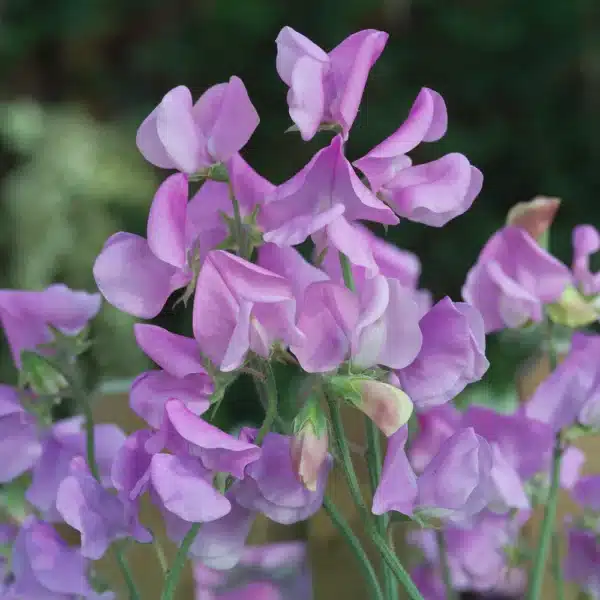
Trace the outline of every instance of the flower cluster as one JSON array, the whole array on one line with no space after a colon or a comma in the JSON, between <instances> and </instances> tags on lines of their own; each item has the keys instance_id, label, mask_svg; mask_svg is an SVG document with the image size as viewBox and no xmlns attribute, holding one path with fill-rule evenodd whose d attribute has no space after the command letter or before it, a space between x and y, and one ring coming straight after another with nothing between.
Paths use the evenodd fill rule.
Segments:
<instances>
[{"instance_id":1,"label":"flower cluster","mask_svg":"<svg viewBox=\"0 0 600 600\"><path fill-rule=\"evenodd\" d=\"M84 326L100 309L100 297L57 285L42 292L0 291L0 319L21 377L19 387L0 386L0 482L7 484L27 473L26 501L31 515L0 529L1 543L10 559L2 563L3 597L30 600L114 597L98 583L93 564L110 549L118 554L132 599L138 597L123 554L122 539L152 544L154 535L140 521L139 504L146 496L161 512L169 538L179 546L175 564L167 573L161 600L171 600L185 556L193 557L198 595L203 598L311 598L303 546L247 547L246 540L257 515L285 525L307 520L324 506L349 540L353 535L325 495L328 476L335 463L341 466L369 534L382 551L384 580L396 576L414 600L447 597L444 589L522 591L528 580L520 556L523 527L538 504L554 502L559 486L571 491L591 515L570 525L571 556L564 573L600 598L597 570L600 487L596 477L580 478L583 456L571 443L576 433L600 428L600 337L577 331L568 355L523 407L508 415L475 405L459 412L452 400L487 372L486 333L553 322L575 329L599 319L600 278L590 270L589 256L600 248L600 236L592 226L579 226L574 233L574 261L571 269L549 254L544 241L559 201L541 198L515 208L504 228L491 237L465 281L462 302L445 297L436 302L419 285L419 258L376 235L377 226L394 226L401 218L438 228L467 211L482 188L483 174L460 153L451 153L429 163L414 165L408 154L421 143L439 141L448 127L446 104L437 92L423 87L400 128L361 158L350 160L352 129L370 71L385 47L387 34L372 30L357 32L328 53L288 26L277 36L277 71L286 86L292 127L307 141L323 131L330 139L294 177L276 186L254 171L240 154L260 122L243 82L236 77L208 89L196 102L183 85L168 92L139 128L136 142L143 156L154 166L171 171L157 190L149 209L146 237L120 231L107 240L92 268L99 291L110 304L141 319L152 319L166 307L193 299L191 333L187 337L146 322L134 326L138 346L157 366L132 381L130 407L148 426L127 436L111 424L94 425L89 401L92 395L78 367L78 356L88 348ZM266 415L260 425L227 432L216 425L215 415L223 402L233 402L231 386L241 375L252 378ZM360 410L366 421L372 500L362 498L340 409ZM420 548L425 560L412 571L419 590L398 565L385 530L397 517L440 529L414 532L409 541ZM290 407L284 406L273 362L288 362L299 376ZM80 533L80 545L68 546L52 525L60 520ZM56 421L52 407L68 397L79 414ZM380 464L379 431L387 440L385 457ZM376 580L372 598L384 598ZM532 590L541 576L533 570Z\"/></svg>"}]
</instances>

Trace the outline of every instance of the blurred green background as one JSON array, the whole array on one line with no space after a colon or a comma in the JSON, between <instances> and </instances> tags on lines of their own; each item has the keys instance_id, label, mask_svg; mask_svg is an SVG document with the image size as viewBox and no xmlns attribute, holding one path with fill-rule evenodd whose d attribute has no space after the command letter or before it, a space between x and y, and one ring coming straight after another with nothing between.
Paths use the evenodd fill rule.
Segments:
<instances>
[{"instance_id":1,"label":"blurred green background","mask_svg":"<svg viewBox=\"0 0 600 600\"><path fill-rule=\"evenodd\" d=\"M168 89L184 83L198 96L209 86L237 74L243 79L263 120L244 153L256 169L277 184L295 173L327 138L319 137L305 145L297 135L283 133L290 123L285 99L286 89L275 71L275 37L287 23L328 50L357 29L376 28L390 32L390 41L371 74L361 110L348 146L349 157L357 157L398 128L421 86L431 87L444 95L450 114L449 132L440 143L426 144L414 153L416 160L430 160L450 151L464 152L485 174L484 189L471 211L440 230L404 223L388 235L399 245L418 253L423 263L422 285L439 297L447 293L458 300L464 276L488 236L501 225L510 206L540 193L564 198L552 245L563 259L570 260L570 229L578 222L600 223L600 3L596 0L301 0L47 0L5 0L0 6L1 107L0 116L1 287L38 288L59 279L74 287L94 289L91 266L106 237L120 229L144 233L148 207L163 172L157 172L140 157L135 146L135 129ZM130 318L107 306L95 330L94 369L115 376L132 376L146 364L132 339ZM190 325L181 305L174 311L171 303L156 321L184 332ZM5 369L1 374L8 381L14 374Z\"/></svg>"}]
</instances>

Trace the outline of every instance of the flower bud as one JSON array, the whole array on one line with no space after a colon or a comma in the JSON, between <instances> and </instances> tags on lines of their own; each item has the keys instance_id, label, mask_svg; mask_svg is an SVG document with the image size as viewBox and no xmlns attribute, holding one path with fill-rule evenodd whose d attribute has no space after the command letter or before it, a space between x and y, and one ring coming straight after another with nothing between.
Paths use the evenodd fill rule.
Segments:
<instances>
[{"instance_id":1,"label":"flower bud","mask_svg":"<svg viewBox=\"0 0 600 600\"><path fill-rule=\"evenodd\" d=\"M510 210L507 216L507 225L515 226L525 230L535 239L541 244L544 236L549 229L553 221L561 202L559 198L553 198L542 196L537 196L530 201L519 203L513 206Z\"/></svg>"},{"instance_id":2,"label":"flower bud","mask_svg":"<svg viewBox=\"0 0 600 600\"><path fill-rule=\"evenodd\" d=\"M291 441L291 457L293 469L298 478L309 491L316 492L320 472L327 457L328 451L328 441L327 420L315 398L310 398L294 421L294 435Z\"/></svg>"},{"instance_id":3,"label":"flower bud","mask_svg":"<svg viewBox=\"0 0 600 600\"><path fill-rule=\"evenodd\" d=\"M573 286L569 286L565 290L559 300L554 304L547 307L548 315L553 322L562 325L575 329L580 328L595 322L599 319L599 315L593 304L589 301Z\"/></svg>"},{"instance_id":4,"label":"flower bud","mask_svg":"<svg viewBox=\"0 0 600 600\"><path fill-rule=\"evenodd\" d=\"M407 423L413 411L413 403L407 394L393 385L362 376L339 376L331 378L330 383L334 393L344 398L368 416L387 437L391 436L401 427Z\"/></svg>"}]
</instances>

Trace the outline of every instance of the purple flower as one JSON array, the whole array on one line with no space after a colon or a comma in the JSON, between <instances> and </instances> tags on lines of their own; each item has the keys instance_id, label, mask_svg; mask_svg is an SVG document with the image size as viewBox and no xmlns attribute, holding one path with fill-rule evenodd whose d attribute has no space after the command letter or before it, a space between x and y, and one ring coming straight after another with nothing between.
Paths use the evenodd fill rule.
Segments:
<instances>
[{"instance_id":1,"label":"purple flower","mask_svg":"<svg viewBox=\"0 0 600 600\"><path fill-rule=\"evenodd\" d=\"M233 210L227 184L207 180L188 204L188 177L178 173L167 178L158 189L153 200L147 223L147 238L124 232L116 233L108 239L94 265L94 276L99 289L108 301L121 310L142 318L152 318L161 311L171 293L189 284L208 252L224 240L228 234L227 225L221 214L231 215ZM243 216L248 216L257 205L274 187L252 170L238 154L227 163L229 177Z\"/></svg>"},{"instance_id":2,"label":"purple flower","mask_svg":"<svg viewBox=\"0 0 600 600\"><path fill-rule=\"evenodd\" d=\"M600 251L600 234L594 226L590 225L579 225L573 229L572 239L574 254L572 269L575 281L581 290L585 295L592 296L600 293L600 272L592 273L589 264L590 256Z\"/></svg>"},{"instance_id":3,"label":"purple flower","mask_svg":"<svg viewBox=\"0 0 600 600\"><path fill-rule=\"evenodd\" d=\"M530 235L523 230L515 227L506 227L492 236L483 249L476 264L469 271L462 293L465 300L479 310L483 317L487 333L502 329L506 327L513 328L521 326L530 321L541 321L543 317L543 305L557 301L571 281L570 272L564 265L541 248Z\"/></svg>"},{"instance_id":4,"label":"purple flower","mask_svg":"<svg viewBox=\"0 0 600 600\"><path fill-rule=\"evenodd\" d=\"M227 495L231 505L231 509L229 513L219 519L204 524L190 548L190 555L200 560L204 566L219 570L227 570L235 567L243 553L246 541L257 513L243 507L234 501L231 493Z\"/></svg>"},{"instance_id":5,"label":"purple flower","mask_svg":"<svg viewBox=\"0 0 600 600\"><path fill-rule=\"evenodd\" d=\"M571 529L568 534L568 553L567 551L564 567L564 575L566 580L577 583L583 590L594 598L600 597L600 570L597 568L600 563L600 546L597 533L590 531L575 529Z\"/></svg>"},{"instance_id":6,"label":"purple flower","mask_svg":"<svg viewBox=\"0 0 600 600\"><path fill-rule=\"evenodd\" d=\"M324 462L320 474L316 491L310 491L299 480L294 471L291 456L291 437L269 432L265 437L261 446L262 453L260 459L252 463L246 468L245 477L242 481L236 482L232 488L233 496L240 505L248 509L265 514L269 519L282 524L290 524L307 519L320 509L322 504L327 476L332 464L331 456ZM254 431L245 429L242 434L250 439L254 437Z\"/></svg>"},{"instance_id":7,"label":"purple flower","mask_svg":"<svg viewBox=\"0 0 600 600\"><path fill-rule=\"evenodd\" d=\"M229 500L215 489L212 484L213 473L204 468L198 459L189 455L171 455L153 452L151 443L153 432L142 430L129 436L115 458L112 470L112 481L120 496L125 502L136 503L143 494L149 492L151 499L160 509L166 522L168 533L173 540L180 541L186 533L190 523L214 521L229 513L231 506Z\"/></svg>"},{"instance_id":8,"label":"purple flower","mask_svg":"<svg viewBox=\"0 0 600 600\"><path fill-rule=\"evenodd\" d=\"M289 27L283 27L276 40L277 48L277 71L283 81L289 86L288 99L290 116L300 131L302 138L306 141L311 139L322 124L340 126L346 139L357 114L369 71L382 52L388 37L386 33L374 30L364 30L351 35L328 54L307 38Z\"/></svg>"},{"instance_id":9,"label":"purple flower","mask_svg":"<svg viewBox=\"0 0 600 600\"><path fill-rule=\"evenodd\" d=\"M86 561L77 549L69 547L58 535L51 525L30 517L22 526L16 538L12 554L12 567L14 578L14 592L16 597L34 600L68 600L74 596L87 596L92 593L86 577Z\"/></svg>"},{"instance_id":10,"label":"purple flower","mask_svg":"<svg viewBox=\"0 0 600 600\"><path fill-rule=\"evenodd\" d=\"M146 448L151 452L157 452L165 448L177 454L184 453L199 458L207 470L230 473L239 479L243 478L245 469L252 463L258 460L261 454L261 448L242 439L236 438L205 421L186 408L183 402L172 398L165 404L164 419L160 430L146 442Z\"/></svg>"},{"instance_id":11,"label":"purple flower","mask_svg":"<svg viewBox=\"0 0 600 600\"><path fill-rule=\"evenodd\" d=\"M289 344L298 342L304 336L295 326L295 302L289 285L284 278L256 265L224 251L216 250L209 253L199 273L194 303L193 320L194 334L202 352L223 371L230 371L240 367L249 348L262 356L268 356L272 342L279 340Z\"/></svg>"},{"instance_id":12,"label":"purple flower","mask_svg":"<svg viewBox=\"0 0 600 600\"><path fill-rule=\"evenodd\" d=\"M530 508L530 503L524 487L524 483L517 472L514 465L504 456L498 444L494 443L490 445L492 450L493 464L491 472L491 489L488 508L494 512L501 513L505 513L512 509L517 509L526 510Z\"/></svg>"},{"instance_id":13,"label":"purple flower","mask_svg":"<svg viewBox=\"0 0 600 600\"><path fill-rule=\"evenodd\" d=\"M81 430L82 418L74 417L56 423L48 432L42 443L42 454L33 469L31 484L27 490L26 497L31 504L41 511L47 520L60 520L60 516L56 510L55 506L58 489L63 479L69 475L70 465L73 458L86 455L86 433ZM110 475L113 459L125 440L125 435L117 426L110 424L95 425L95 454L103 484L108 485L110 481Z\"/></svg>"},{"instance_id":14,"label":"purple flower","mask_svg":"<svg viewBox=\"0 0 600 600\"><path fill-rule=\"evenodd\" d=\"M413 581L418 588L422 596L427 600L446 600L446 592L444 584L440 574L432 566L426 565L420 565L411 571L411 577Z\"/></svg>"},{"instance_id":15,"label":"purple flower","mask_svg":"<svg viewBox=\"0 0 600 600\"><path fill-rule=\"evenodd\" d=\"M25 350L35 350L39 345L51 342L54 338L49 325L68 335L74 335L82 331L86 324L99 312L101 301L99 294L91 294L81 291L74 291L61 284L55 284L42 291L0 290L0 320L10 347L13 359L17 367L21 367L21 352Z\"/></svg>"},{"instance_id":16,"label":"purple flower","mask_svg":"<svg viewBox=\"0 0 600 600\"><path fill-rule=\"evenodd\" d=\"M575 333L569 353L565 359L537 388L526 406L527 417L546 423L556 431L574 424L579 421L586 425L600 426L600 370L597 358L600 348L600 336Z\"/></svg>"},{"instance_id":17,"label":"purple flower","mask_svg":"<svg viewBox=\"0 0 600 600\"><path fill-rule=\"evenodd\" d=\"M21 405L17 392L14 388L6 385L0 385L0 483L6 483L11 481L32 468L39 458L42 452L36 420L32 415L25 411Z\"/></svg>"},{"instance_id":18,"label":"purple flower","mask_svg":"<svg viewBox=\"0 0 600 600\"><path fill-rule=\"evenodd\" d=\"M489 408L471 405L462 418L462 425L471 427L491 444L497 444L503 456L519 475L522 480L526 480L543 471L549 463L554 441L553 431L546 425L532 419L521 410L513 414L505 414L499 413Z\"/></svg>"},{"instance_id":19,"label":"purple flower","mask_svg":"<svg viewBox=\"0 0 600 600\"><path fill-rule=\"evenodd\" d=\"M485 353L485 337L483 321L478 311L466 303L454 303L447 297L440 301L421 318L419 325L423 338L423 343L416 359L404 368L396 372L402 389L410 396L418 409L425 409L449 402L469 384L482 378L489 366Z\"/></svg>"},{"instance_id":20,"label":"purple flower","mask_svg":"<svg viewBox=\"0 0 600 600\"><path fill-rule=\"evenodd\" d=\"M341 250L346 249L352 238L352 231L348 223L358 220L366 220L392 225L397 224L398 220L391 210L362 183L350 164L343 155L343 142L341 136L336 136L329 146L319 151L304 168L289 180L278 187L273 195L264 206L265 229L264 240L282 246L297 245L316 232L326 228L330 242ZM339 220L343 214L344 220Z\"/></svg>"},{"instance_id":21,"label":"purple flower","mask_svg":"<svg viewBox=\"0 0 600 600\"><path fill-rule=\"evenodd\" d=\"M489 503L492 487L491 472L493 464L492 450L486 440L475 433L472 427L460 430L442 444L440 450L432 459L418 479L418 490L417 505L421 513L459 521L469 518L481 511Z\"/></svg>"},{"instance_id":22,"label":"purple flower","mask_svg":"<svg viewBox=\"0 0 600 600\"><path fill-rule=\"evenodd\" d=\"M184 86L178 86L165 95L161 102L143 122L137 133L137 146L147 161L161 168L174 169L190 174L220 162L226 162L246 144L259 123L259 117L248 96L245 86L239 78L234 76L226 83L222 83L209 88L194 105L189 89Z\"/></svg>"},{"instance_id":23,"label":"purple flower","mask_svg":"<svg viewBox=\"0 0 600 600\"><path fill-rule=\"evenodd\" d=\"M440 227L468 210L481 190L483 181L482 173L470 164L463 154L452 153L430 163L413 166L410 158L406 154L422 142L438 141L445 134L447 127L447 113L444 101L438 93L424 87L417 97L407 119L397 131L353 164L366 175L373 190L381 195L397 214L413 221L436 227Z\"/></svg>"},{"instance_id":24,"label":"purple flower","mask_svg":"<svg viewBox=\"0 0 600 600\"><path fill-rule=\"evenodd\" d=\"M589 475L580 478L575 485L572 490L574 498L580 506L600 513L600 475Z\"/></svg>"},{"instance_id":25,"label":"purple flower","mask_svg":"<svg viewBox=\"0 0 600 600\"><path fill-rule=\"evenodd\" d=\"M56 508L66 523L81 533L81 555L96 560L103 556L112 541L125 538L132 538L141 543L146 543L152 540L151 534L139 524L136 513L120 499L105 489L90 473L84 459L77 456L71 463L70 474L61 483L57 492Z\"/></svg>"}]
</instances>

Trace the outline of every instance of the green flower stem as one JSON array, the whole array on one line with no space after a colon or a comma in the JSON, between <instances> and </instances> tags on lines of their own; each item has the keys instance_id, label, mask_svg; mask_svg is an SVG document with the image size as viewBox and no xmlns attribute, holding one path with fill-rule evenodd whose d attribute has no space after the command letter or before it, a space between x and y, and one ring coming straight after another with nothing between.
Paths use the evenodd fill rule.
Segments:
<instances>
[{"instance_id":1,"label":"green flower stem","mask_svg":"<svg viewBox=\"0 0 600 600\"><path fill-rule=\"evenodd\" d=\"M381 479L382 463L382 457L379 431L371 419L365 417L367 446L366 458L370 481L372 495L374 495ZM398 596L398 591L395 577L392 571L385 562L383 565L383 582L387 600L396 600ZM389 520L387 513L375 517L375 523L378 533L385 539L387 539Z\"/></svg>"},{"instance_id":2,"label":"green flower stem","mask_svg":"<svg viewBox=\"0 0 600 600\"><path fill-rule=\"evenodd\" d=\"M80 374L74 369L68 378L72 392L73 397L81 408L85 419L86 443L86 450L87 462L91 473L96 480L100 481L100 475L95 453L95 430L93 414L85 386L82 384ZM130 600L140 600L140 595L132 574L122 550L118 545L113 545L112 549L119 567L121 571L128 590Z\"/></svg>"},{"instance_id":3,"label":"green flower stem","mask_svg":"<svg viewBox=\"0 0 600 600\"><path fill-rule=\"evenodd\" d=\"M335 525L354 553L359 563L362 568L368 585L371 591L370 599L377 600L385 600L375 572L374 568L360 542L352 530L349 524L344 518L339 510L329 498L325 497L323 506L334 525Z\"/></svg>"},{"instance_id":4,"label":"green flower stem","mask_svg":"<svg viewBox=\"0 0 600 600\"><path fill-rule=\"evenodd\" d=\"M560 542L560 538L558 532L555 531L552 537L552 568L554 580L557 592L557 600L565 600L566 596L565 595L564 580L562 570L562 566Z\"/></svg>"},{"instance_id":5,"label":"green flower stem","mask_svg":"<svg viewBox=\"0 0 600 600\"><path fill-rule=\"evenodd\" d=\"M546 563L552 541L556 516L560 483L560 472L563 449L560 431L556 436L553 451L549 493L544 513L538 546L530 578L527 600L539 600L542 588L545 572ZM553 323L547 318L546 325L546 332L548 347L548 352L551 372L555 370L558 362L558 358L553 341Z\"/></svg>"},{"instance_id":6,"label":"green flower stem","mask_svg":"<svg viewBox=\"0 0 600 600\"><path fill-rule=\"evenodd\" d=\"M265 378L264 382L256 378L255 381L262 390L261 395L265 400L265 417L255 440L255 444L260 446L263 442L264 438L272 429L274 424L278 418L278 395L276 383L272 368L269 363L265 361L263 371Z\"/></svg>"},{"instance_id":7,"label":"green flower stem","mask_svg":"<svg viewBox=\"0 0 600 600\"><path fill-rule=\"evenodd\" d=\"M527 600L539 600L543 583L546 563L552 540L557 509L560 475L560 469L563 450L559 433L555 442L552 459L552 464L549 495L545 508L541 532L530 580L530 585Z\"/></svg>"},{"instance_id":8,"label":"green flower stem","mask_svg":"<svg viewBox=\"0 0 600 600\"><path fill-rule=\"evenodd\" d=\"M347 256L340 252L339 254L339 258L343 276L344 283L347 288L352 291L355 291L355 287L351 264Z\"/></svg>"},{"instance_id":9,"label":"green flower stem","mask_svg":"<svg viewBox=\"0 0 600 600\"><path fill-rule=\"evenodd\" d=\"M250 259L250 250L248 247L248 242L246 233L242 219L239 202L236 197L233 188L233 186L230 179L228 179L228 184L229 194L233 208L235 228L234 235L238 244L239 254L243 259Z\"/></svg>"},{"instance_id":10,"label":"green flower stem","mask_svg":"<svg viewBox=\"0 0 600 600\"><path fill-rule=\"evenodd\" d=\"M165 579L161 596L161 600L172 600L178 584L180 576L186 562L189 549L194 541L201 527L201 523L194 523L189 529L177 551L172 567L167 572Z\"/></svg>"},{"instance_id":11,"label":"green flower stem","mask_svg":"<svg viewBox=\"0 0 600 600\"><path fill-rule=\"evenodd\" d=\"M441 568L443 580L446 592L446 600L455 600L456 596L454 590L448 561L448 557L446 543L444 536L443 531L437 530L435 534L438 550L439 560Z\"/></svg>"},{"instance_id":12,"label":"green flower stem","mask_svg":"<svg viewBox=\"0 0 600 600\"><path fill-rule=\"evenodd\" d=\"M424 600L418 589L390 547L386 538L379 533L370 513L366 507L352 462L350 451L343 427L338 401L329 394L325 394L330 412L333 438L337 448L340 462L353 499L359 510L360 515L366 525L367 531L382 557L398 581L403 585L411 600Z\"/></svg>"}]
</instances>

